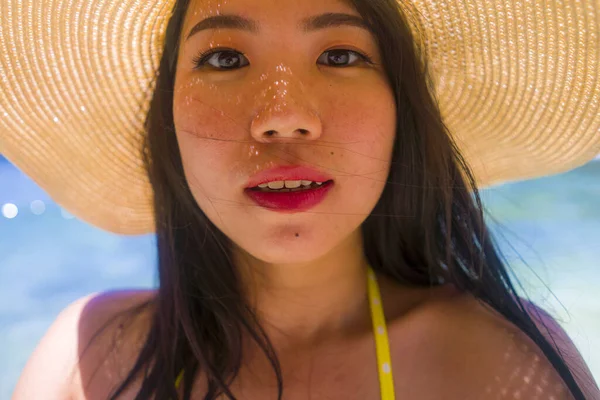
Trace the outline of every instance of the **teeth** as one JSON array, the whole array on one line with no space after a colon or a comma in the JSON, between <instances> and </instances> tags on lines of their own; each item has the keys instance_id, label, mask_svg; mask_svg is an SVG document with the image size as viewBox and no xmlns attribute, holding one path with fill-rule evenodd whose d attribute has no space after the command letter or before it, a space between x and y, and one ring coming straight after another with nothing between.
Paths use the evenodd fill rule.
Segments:
<instances>
[{"instance_id":1,"label":"teeth","mask_svg":"<svg viewBox=\"0 0 600 400\"><path fill-rule=\"evenodd\" d=\"M268 184L268 188L271 189L281 189L283 188L285 184L284 181L276 181L274 182L269 182Z\"/></svg>"},{"instance_id":2,"label":"teeth","mask_svg":"<svg viewBox=\"0 0 600 400\"><path fill-rule=\"evenodd\" d=\"M285 187L288 188L298 188L302 185L302 181L300 180L297 180L293 181L285 181Z\"/></svg>"},{"instance_id":3,"label":"teeth","mask_svg":"<svg viewBox=\"0 0 600 400\"><path fill-rule=\"evenodd\" d=\"M302 186L306 186L307 187L312 185L314 181L304 180L293 180L287 181L275 181L258 185L259 188L264 189L271 189L276 190L285 188L292 189L298 188ZM320 186L324 182L314 182L315 184Z\"/></svg>"}]
</instances>

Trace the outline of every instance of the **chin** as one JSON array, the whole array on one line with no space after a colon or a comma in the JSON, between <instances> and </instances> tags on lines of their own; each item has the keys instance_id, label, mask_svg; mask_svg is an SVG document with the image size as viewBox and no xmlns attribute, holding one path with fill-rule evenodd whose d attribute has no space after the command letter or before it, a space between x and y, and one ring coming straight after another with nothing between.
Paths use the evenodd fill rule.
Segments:
<instances>
[{"instance_id":1,"label":"chin","mask_svg":"<svg viewBox=\"0 0 600 400\"><path fill-rule=\"evenodd\" d=\"M281 252L274 253L269 251L264 251L264 252L255 254L251 254L253 258L262 262L266 264L279 265L287 265L291 266L301 264L308 264L315 261L315 260L319 259L319 255L312 254L297 258L291 258Z\"/></svg>"},{"instance_id":2,"label":"chin","mask_svg":"<svg viewBox=\"0 0 600 400\"><path fill-rule=\"evenodd\" d=\"M306 237L302 238L302 233L299 238L281 239L275 240L271 246L260 246L256 252L263 261L271 263L279 263L283 264L290 263L305 263L313 261L320 258L332 250L335 244L316 238L310 238Z\"/></svg>"},{"instance_id":3,"label":"chin","mask_svg":"<svg viewBox=\"0 0 600 400\"><path fill-rule=\"evenodd\" d=\"M356 241L358 246L361 241L359 226L348 226L343 228L335 225L321 224L286 224L285 226L273 227L264 227L255 231L253 236L242 236L239 240L233 240L241 249L255 259L272 264L290 265L308 263L324 258L337 251L342 244Z\"/></svg>"}]
</instances>

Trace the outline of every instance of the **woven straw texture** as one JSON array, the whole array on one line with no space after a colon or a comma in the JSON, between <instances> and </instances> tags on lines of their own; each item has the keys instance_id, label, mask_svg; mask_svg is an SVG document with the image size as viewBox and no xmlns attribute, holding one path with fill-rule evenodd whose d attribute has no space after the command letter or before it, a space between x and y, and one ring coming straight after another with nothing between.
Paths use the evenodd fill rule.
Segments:
<instances>
[{"instance_id":1,"label":"woven straw texture","mask_svg":"<svg viewBox=\"0 0 600 400\"><path fill-rule=\"evenodd\" d=\"M83 220L107 230L127 235L153 231L151 192L139 155L144 120L152 93L154 75L159 62L173 0L1 0L0 5L0 152L36 181L55 201ZM531 0L447 0L443 1L407 0L401 3L425 49L444 120L470 164L480 187L562 172L583 165L600 152L600 0L573 0L553 1Z\"/></svg>"}]
</instances>

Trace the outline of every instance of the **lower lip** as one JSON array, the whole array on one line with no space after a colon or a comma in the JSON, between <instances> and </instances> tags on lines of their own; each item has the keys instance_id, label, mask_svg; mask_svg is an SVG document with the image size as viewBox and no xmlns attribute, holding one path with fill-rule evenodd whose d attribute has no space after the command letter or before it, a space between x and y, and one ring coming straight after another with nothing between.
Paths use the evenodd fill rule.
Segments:
<instances>
[{"instance_id":1,"label":"lower lip","mask_svg":"<svg viewBox=\"0 0 600 400\"><path fill-rule=\"evenodd\" d=\"M330 181L317 188L292 192L268 192L246 189L245 192L250 198L260 206L272 210L282 212L301 212L306 211L314 207L323 201L331 188L333 187L333 181Z\"/></svg>"}]
</instances>

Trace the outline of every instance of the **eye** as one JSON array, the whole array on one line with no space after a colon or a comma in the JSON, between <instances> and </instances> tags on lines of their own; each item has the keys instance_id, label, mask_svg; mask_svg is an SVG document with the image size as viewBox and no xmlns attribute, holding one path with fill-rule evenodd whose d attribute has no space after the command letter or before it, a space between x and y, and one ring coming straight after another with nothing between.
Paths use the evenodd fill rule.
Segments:
<instances>
[{"instance_id":1,"label":"eye","mask_svg":"<svg viewBox=\"0 0 600 400\"><path fill-rule=\"evenodd\" d=\"M232 70L250 65L244 54L232 49L220 49L216 48L201 53L193 59L194 69L200 69L208 65L214 69L223 71ZM335 49L326 51L319 57L318 61L332 62L328 66L343 67L354 66L358 60L369 64L373 64L371 57L365 54L353 50L343 49Z\"/></svg>"},{"instance_id":2,"label":"eye","mask_svg":"<svg viewBox=\"0 0 600 400\"><path fill-rule=\"evenodd\" d=\"M230 49L212 49L201 53L193 59L194 69L199 69L208 64L215 69L224 70L229 70L242 67L249 64L241 64L241 60L240 56L245 57L243 53Z\"/></svg>"},{"instance_id":3,"label":"eye","mask_svg":"<svg viewBox=\"0 0 600 400\"><path fill-rule=\"evenodd\" d=\"M345 49L333 49L335 50L330 50L323 53L319 60L323 59L333 61L333 66L344 67L351 66L355 65L357 60L368 63L368 64L372 64L372 60L371 57L356 51ZM345 64L349 62L351 64ZM350 61L354 59L351 63Z\"/></svg>"}]
</instances>

